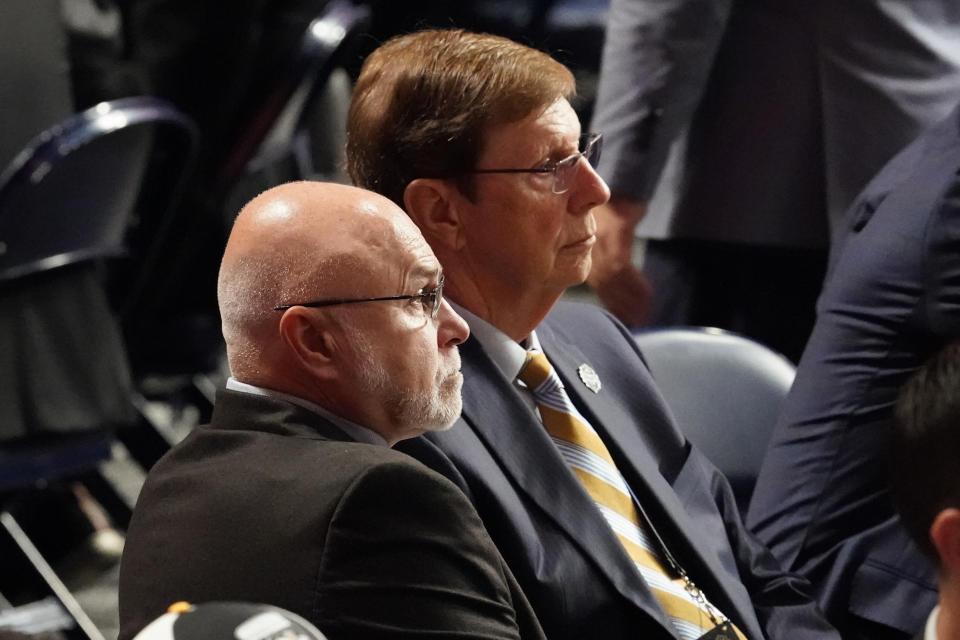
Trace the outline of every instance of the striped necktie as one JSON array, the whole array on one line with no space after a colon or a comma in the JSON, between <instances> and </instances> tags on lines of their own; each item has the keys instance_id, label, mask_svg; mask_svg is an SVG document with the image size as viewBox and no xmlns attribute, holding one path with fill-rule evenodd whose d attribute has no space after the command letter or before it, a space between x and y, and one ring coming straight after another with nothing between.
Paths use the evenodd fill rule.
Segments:
<instances>
[{"instance_id":1,"label":"striped necktie","mask_svg":"<svg viewBox=\"0 0 960 640\"><path fill-rule=\"evenodd\" d=\"M659 548L650 538L629 490L607 449L595 431L572 404L559 378L542 351L528 351L526 361L518 377L532 392L544 425L563 458L589 494L668 616L682 640L694 640L727 619L689 582L680 577L672 577L666 568ZM738 638L746 640L736 627L732 627Z\"/></svg>"}]
</instances>

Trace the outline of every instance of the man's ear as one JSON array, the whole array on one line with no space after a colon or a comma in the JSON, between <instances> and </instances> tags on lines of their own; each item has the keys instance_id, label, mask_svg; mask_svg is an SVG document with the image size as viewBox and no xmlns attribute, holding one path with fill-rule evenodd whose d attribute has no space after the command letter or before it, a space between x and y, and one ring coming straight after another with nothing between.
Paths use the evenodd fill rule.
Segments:
<instances>
[{"instance_id":1,"label":"man's ear","mask_svg":"<svg viewBox=\"0 0 960 640\"><path fill-rule=\"evenodd\" d=\"M953 574L960 575L960 508L948 508L939 512L935 518L930 528L930 537L940 556L941 565Z\"/></svg>"},{"instance_id":2,"label":"man's ear","mask_svg":"<svg viewBox=\"0 0 960 640\"><path fill-rule=\"evenodd\" d=\"M464 198L448 180L428 178L418 178L408 184L404 192L404 201L405 209L431 245L438 243L450 249L459 249L462 243L463 231L458 203Z\"/></svg>"},{"instance_id":3,"label":"man's ear","mask_svg":"<svg viewBox=\"0 0 960 640\"><path fill-rule=\"evenodd\" d=\"M331 379L337 375L337 341L330 329L331 324L327 321L322 313L317 313L305 307L293 307L285 311L280 320L279 331L281 340L289 351L294 361L298 362L303 369L319 379Z\"/></svg>"}]
</instances>

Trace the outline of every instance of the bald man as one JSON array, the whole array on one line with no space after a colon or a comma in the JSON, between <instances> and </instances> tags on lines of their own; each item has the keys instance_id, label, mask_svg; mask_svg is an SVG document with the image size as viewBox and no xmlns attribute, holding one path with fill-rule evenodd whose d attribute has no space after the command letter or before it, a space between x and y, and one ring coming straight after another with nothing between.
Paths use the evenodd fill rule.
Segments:
<instances>
[{"instance_id":1,"label":"bald man","mask_svg":"<svg viewBox=\"0 0 960 640\"><path fill-rule=\"evenodd\" d=\"M385 197L342 185L300 182L276 187L252 200L238 215L224 253L218 283L218 297L232 378L218 395L211 425L198 428L156 464L147 478L130 525L120 576L120 639L130 638L174 601L228 600L267 603L298 613L318 626L332 640L370 638L543 638L541 628L466 497L451 482L390 447L399 440L450 426L461 410L458 345L469 335L464 321L443 301L441 265L409 218Z\"/></svg>"}]
</instances>

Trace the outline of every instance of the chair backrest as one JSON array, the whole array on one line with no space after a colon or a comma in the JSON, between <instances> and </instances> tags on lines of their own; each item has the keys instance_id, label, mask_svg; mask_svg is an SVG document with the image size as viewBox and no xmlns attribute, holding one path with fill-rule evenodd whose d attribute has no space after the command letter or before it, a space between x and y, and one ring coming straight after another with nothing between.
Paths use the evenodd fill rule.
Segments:
<instances>
[{"instance_id":1,"label":"chair backrest","mask_svg":"<svg viewBox=\"0 0 960 640\"><path fill-rule=\"evenodd\" d=\"M121 253L154 148L174 136L186 150L180 162L188 164L196 142L196 129L189 119L165 101L150 97L131 97L103 103L77 114L41 133L0 174L0 282L82 261ZM167 190L175 190L178 185L169 185Z\"/></svg>"},{"instance_id":2,"label":"chair backrest","mask_svg":"<svg viewBox=\"0 0 960 640\"><path fill-rule=\"evenodd\" d=\"M741 509L745 509L772 431L783 401L793 381L796 368L789 360L758 342L736 334L717 329L690 327L634 331L634 337L667 403L684 433L729 479Z\"/></svg>"},{"instance_id":3,"label":"chair backrest","mask_svg":"<svg viewBox=\"0 0 960 640\"><path fill-rule=\"evenodd\" d=\"M297 55L284 69L279 70L275 84L238 138L222 164L217 177L217 184L224 189L234 188L238 180L249 174L269 171L273 165L290 160L296 165L294 175L286 178L310 178L309 159L303 157L297 146L296 134L304 127L311 107L337 67L349 62L346 58L358 35L369 22L369 9L363 5L356 5L348 0L332 0L309 25L303 35ZM251 195L273 184L261 184L253 189L246 189L244 195Z\"/></svg>"}]
</instances>

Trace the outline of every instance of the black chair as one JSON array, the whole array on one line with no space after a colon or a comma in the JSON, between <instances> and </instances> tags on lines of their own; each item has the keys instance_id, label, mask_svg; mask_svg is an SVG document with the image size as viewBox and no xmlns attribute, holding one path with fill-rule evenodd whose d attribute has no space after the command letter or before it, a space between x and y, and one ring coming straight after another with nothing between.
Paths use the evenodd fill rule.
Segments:
<instances>
[{"instance_id":1,"label":"black chair","mask_svg":"<svg viewBox=\"0 0 960 640\"><path fill-rule=\"evenodd\" d=\"M774 425L794 377L795 367L789 360L756 341L733 333L711 328L667 328L635 331L633 335L666 401L682 431L728 477L742 512L746 509Z\"/></svg>"},{"instance_id":2,"label":"black chair","mask_svg":"<svg viewBox=\"0 0 960 640\"><path fill-rule=\"evenodd\" d=\"M176 199L193 161L197 135L193 122L167 102L147 95L102 103L40 133L0 174L0 282L8 282L28 275L86 261L125 254L128 231L138 224L150 224L159 229ZM163 203L145 203L159 218L145 221L136 211L142 186L152 186L146 179L148 170L159 171L159 167L151 162L163 147L175 145L174 157L165 159L163 170L174 172L164 183Z\"/></svg>"},{"instance_id":3,"label":"black chair","mask_svg":"<svg viewBox=\"0 0 960 640\"><path fill-rule=\"evenodd\" d=\"M40 133L0 175L0 534L4 569L0 573L0 591L14 604L18 598L10 594L23 588L20 599L52 594L76 624L64 632L69 638L101 638L53 569L22 516L34 516L38 494L81 477L123 527L132 505L108 491L110 485L95 478L97 467L110 456L116 429L142 424L138 414L122 336L105 288L108 259L125 255L131 231L145 228L161 235L191 164L197 136L192 122L166 102L149 97L135 97L102 103ZM126 280L135 288L138 274L130 265L148 266L152 241L142 239L136 258L120 266L134 276ZM47 527L42 536L56 537L56 527ZM129 287L117 290L126 298L134 290Z\"/></svg>"},{"instance_id":4,"label":"black chair","mask_svg":"<svg viewBox=\"0 0 960 640\"><path fill-rule=\"evenodd\" d=\"M223 212L230 222L241 205L263 190L289 180L343 177L338 173L345 137L346 111L350 99L351 87L343 69L352 65L358 37L369 24L370 12L366 6L354 4L348 0L334 0L309 24L302 37L297 55L279 70L271 90L249 120L220 166L216 180L218 189L224 193Z\"/></svg>"}]
</instances>

